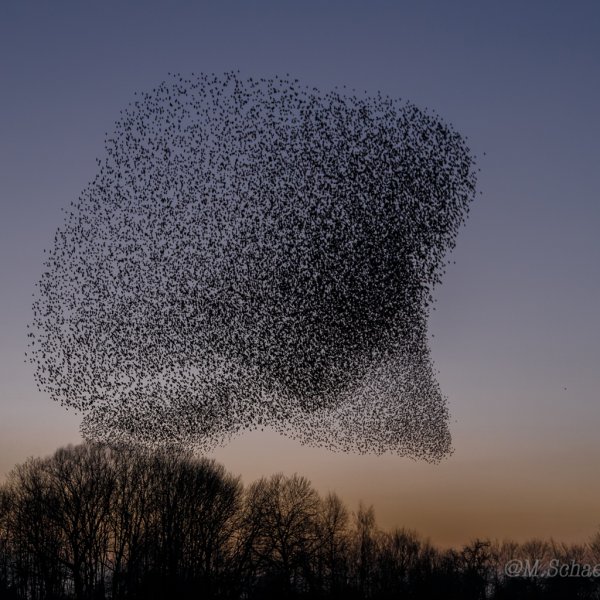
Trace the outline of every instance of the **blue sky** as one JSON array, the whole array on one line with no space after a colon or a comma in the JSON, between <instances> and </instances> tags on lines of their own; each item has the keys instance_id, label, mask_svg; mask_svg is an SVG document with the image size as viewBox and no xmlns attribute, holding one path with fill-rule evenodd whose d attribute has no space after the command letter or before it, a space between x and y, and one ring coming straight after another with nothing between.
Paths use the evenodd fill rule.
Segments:
<instances>
[{"instance_id":1,"label":"blue sky","mask_svg":"<svg viewBox=\"0 0 600 600\"><path fill-rule=\"evenodd\" d=\"M218 2L8 2L0 8L0 475L29 455L43 454L78 438L78 420L36 389L31 368L24 360L34 285L42 271L43 249L50 246L65 209L95 174L96 158L103 156L103 139L135 92L156 86L170 72L220 72L239 69L242 76L271 76L288 73L324 90L339 85L401 97L436 112L468 138L479 165L479 195L455 249L430 322L432 354L451 410L455 455L437 467L388 456L381 458L338 455L299 446L271 433L247 435L214 454L246 480L279 470L306 474L321 490L336 489L354 507L359 499L375 504L381 523L413 526L440 543L457 543L475 535L526 537L537 534L582 540L598 526L600 491L596 466L600 453L599 361L600 357L599 177L600 101L600 5L594 2Z\"/></svg>"}]
</instances>

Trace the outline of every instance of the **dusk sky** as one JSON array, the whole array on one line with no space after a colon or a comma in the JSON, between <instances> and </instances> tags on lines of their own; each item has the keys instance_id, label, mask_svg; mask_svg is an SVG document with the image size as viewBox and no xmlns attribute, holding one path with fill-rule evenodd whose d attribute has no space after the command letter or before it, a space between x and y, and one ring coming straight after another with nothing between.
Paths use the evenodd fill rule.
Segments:
<instances>
[{"instance_id":1,"label":"dusk sky","mask_svg":"<svg viewBox=\"0 0 600 600\"><path fill-rule=\"evenodd\" d=\"M49 249L66 210L96 173L96 159L104 156L104 137L136 93L158 85L169 73L219 73L239 69L241 77L271 77L288 74L324 91L343 85L373 94L379 91L429 108L467 137L480 169L477 198L459 237L430 319L431 350L441 387L449 402L454 454L436 466L390 455L381 457L340 454L303 446L271 432L247 433L212 455L246 482L279 471L306 475L321 493L333 489L355 510L359 501L374 505L379 525L412 527L439 545L461 544L477 536L523 540L535 536L583 542L600 527L600 319L597 312L600 302L600 114L600 5L596 2L271 2L33 2L8 0L0 8L0 479L17 463L79 441L79 419L36 389L32 366L25 362L27 325L32 319L32 294L43 269L43 250Z\"/></svg>"}]
</instances>

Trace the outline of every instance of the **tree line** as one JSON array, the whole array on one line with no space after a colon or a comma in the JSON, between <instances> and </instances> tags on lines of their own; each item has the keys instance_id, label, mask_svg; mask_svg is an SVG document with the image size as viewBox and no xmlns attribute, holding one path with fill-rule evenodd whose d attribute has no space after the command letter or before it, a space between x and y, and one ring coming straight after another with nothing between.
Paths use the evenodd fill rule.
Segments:
<instances>
[{"instance_id":1,"label":"tree line","mask_svg":"<svg viewBox=\"0 0 600 600\"><path fill-rule=\"evenodd\" d=\"M459 549L440 550L408 529L379 530L372 507L359 506L353 513L334 492L321 497L304 476L277 474L246 485L215 462L177 449L154 451L86 443L59 449L51 457L30 459L14 468L0 489L0 599L41 600L257 599L315 598L330 599L439 599L600 598L600 577L542 577L530 572L518 577L508 577L504 571L508 561L517 559L542 570L553 560L575 565L600 563L600 537L580 546L537 540L521 544L477 539Z\"/></svg>"}]
</instances>

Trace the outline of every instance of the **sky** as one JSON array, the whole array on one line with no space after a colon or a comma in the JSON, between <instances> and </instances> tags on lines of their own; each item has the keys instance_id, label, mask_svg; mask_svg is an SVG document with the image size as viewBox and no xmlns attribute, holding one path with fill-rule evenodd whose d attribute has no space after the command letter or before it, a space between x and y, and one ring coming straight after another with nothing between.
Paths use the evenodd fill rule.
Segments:
<instances>
[{"instance_id":1,"label":"sky","mask_svg":"<svg viewBox=\"0 0 600 600\"><path fill-rule=\"evenodd\" d=\"M278 472L305 474L322 494L333 489L355 510L360 502L373 505L381 527L406 526L445 547L478 537L524 539L551 536L564 541L584 541L600 528L600 402L600 319L596 311L600 303L600 160L600 83L597 66L600 55L600 5L595 2L340 2L183 2L38 2L7 0L0 4L0 479L17 463L80 440L78 419L36 389L32 367L24 360L34 287L43 270L43 250L50 248L65 209L93 178L106 134L135 94L163 82L169 72L219 73L239 69L241 77L269 77L288 74L325 91L343 85L372 93L379 91L433 110L465 136L478 161L480 193L460 234L430 319L431 349L442 391L448 398L455 453L437 466L389 455L381 457L339 454L302 446L271 432L246 433L212 455L246 482Z\"/></svg>"}]
</instances>

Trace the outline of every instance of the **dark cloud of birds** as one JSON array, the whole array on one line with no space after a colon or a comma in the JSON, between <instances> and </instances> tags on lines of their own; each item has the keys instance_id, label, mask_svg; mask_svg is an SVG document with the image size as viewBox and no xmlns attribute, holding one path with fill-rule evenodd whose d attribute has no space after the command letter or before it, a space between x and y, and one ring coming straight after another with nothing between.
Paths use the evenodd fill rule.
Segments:
<instances>
[{"instance_id":1,"label":"dark cloud of birds","mask_svg":"<svg viewBox=\"0 0 600 600\"><path fill-rule=\"evenodd\" d=\"M434 286L440 282L447 257L475 194L475 161L462 137L438 117L411 104L379 94L370 96L339 88L325 94L290 78L252 79L231 72L224 75L175 76L135 100L122 114L110 136L97 175L70 208L56 236L35 295L29 354L39 386L54 399L81 412L84 436L105 441L131 441L154 445L179 443L205 451L244 430L269 427L306 443L343 451L370 453L389 452L436 462L451 451L448 404L436 380L427 340L427 318Z\"/></svg>"}]
</instances>

